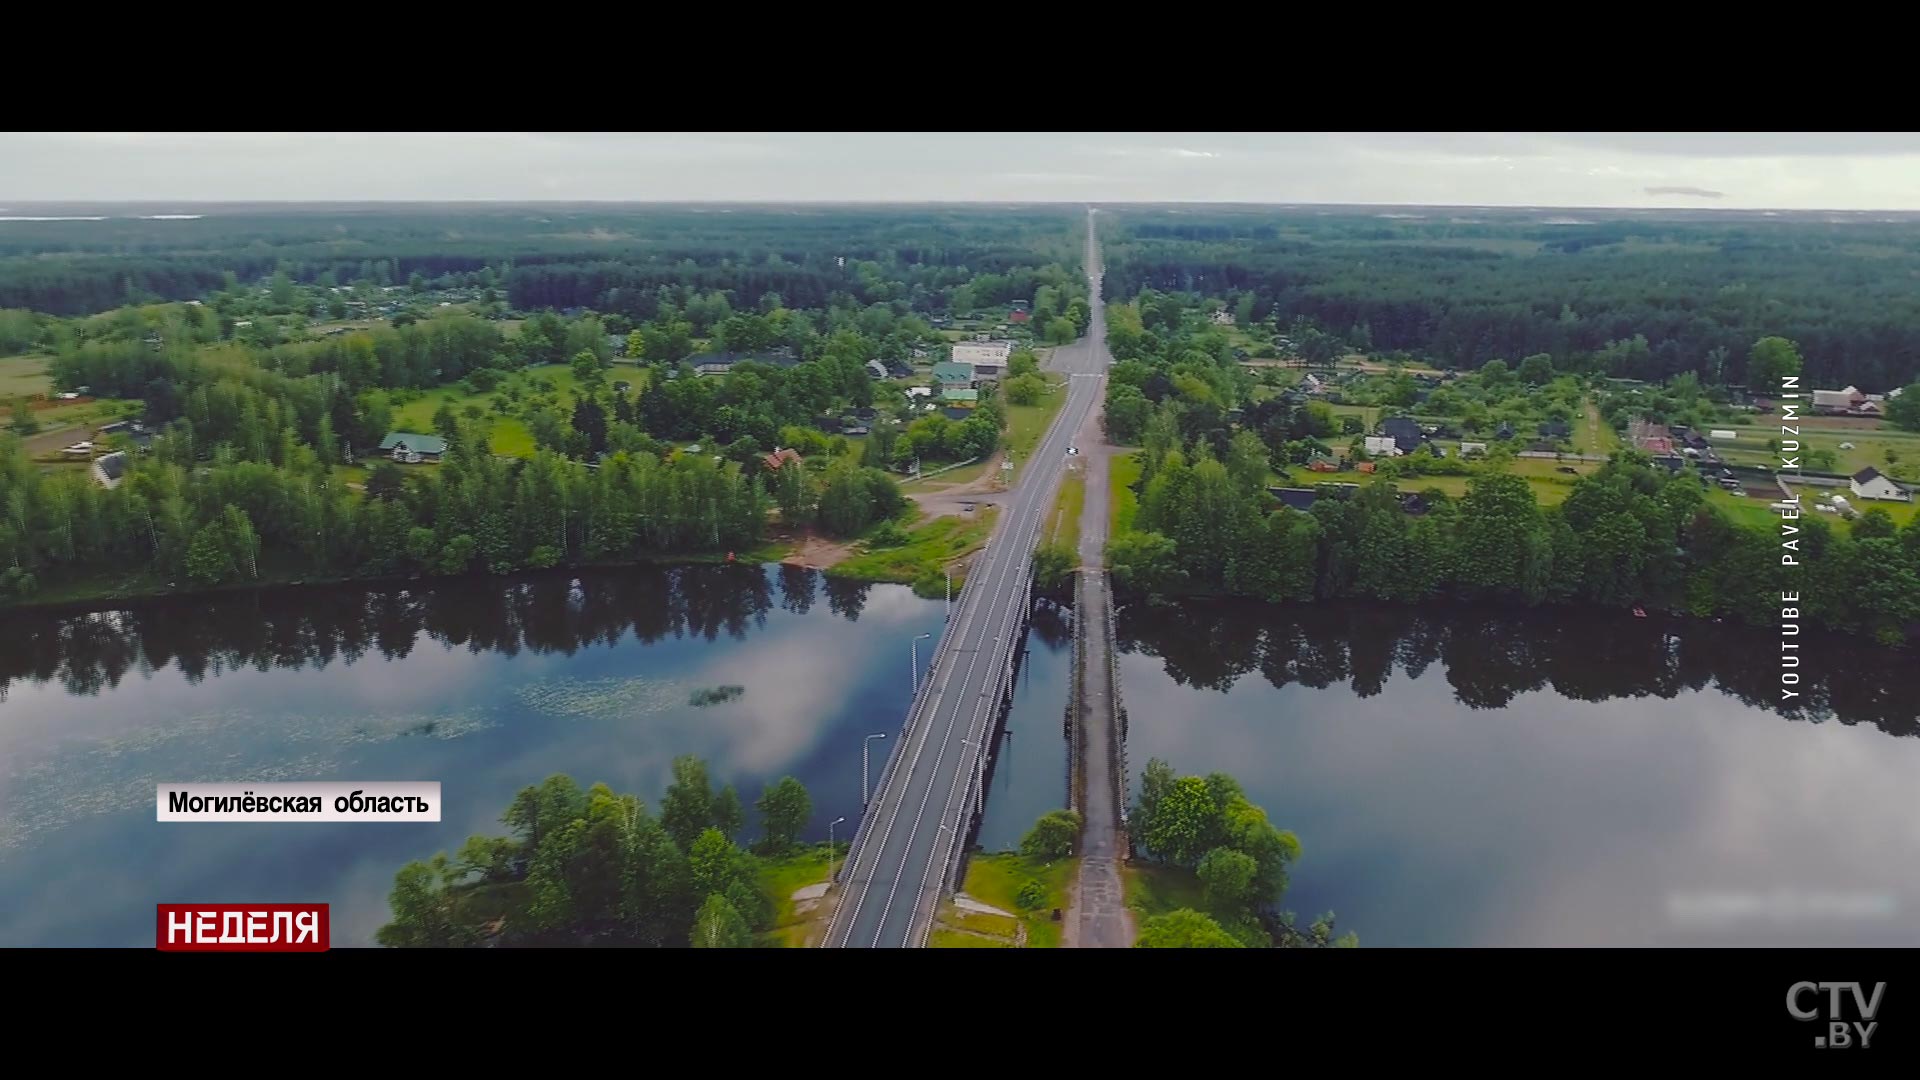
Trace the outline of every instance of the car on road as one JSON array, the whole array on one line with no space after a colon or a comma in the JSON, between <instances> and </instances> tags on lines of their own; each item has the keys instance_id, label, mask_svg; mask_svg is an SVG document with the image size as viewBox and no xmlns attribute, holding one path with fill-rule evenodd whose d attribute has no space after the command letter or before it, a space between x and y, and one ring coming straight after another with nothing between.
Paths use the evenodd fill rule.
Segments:
<instances>
[{"instance_id":1,"label":"car on road","mask_svg":"<svg viewBox=\"0 0 1920 1080\"><path fill-rule=\"evenodd\" d=\"M1066 452L1069 456L1074 456L1079 454L1077 447L1069 446Z\"/></svg>"}]
</instances>

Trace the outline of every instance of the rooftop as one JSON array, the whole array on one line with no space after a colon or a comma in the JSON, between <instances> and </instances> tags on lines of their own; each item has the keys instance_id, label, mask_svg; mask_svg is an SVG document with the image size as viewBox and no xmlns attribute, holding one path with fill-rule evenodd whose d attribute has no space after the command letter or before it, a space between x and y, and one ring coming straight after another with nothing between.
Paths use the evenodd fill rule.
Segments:
<instances>
[{"instance_id":1,"label":"rooftop","mask_svg":"<svg viewBox=\"0 0 1920 1080\"><path fill-rule=\"evenodd\" d=\"M406 432L392 432L384 437L378 448L383 451L390 451L403 443L409 451L427 454L444 454L446 447L446 440L440 436Z\"/></svg>"}]
</instances>

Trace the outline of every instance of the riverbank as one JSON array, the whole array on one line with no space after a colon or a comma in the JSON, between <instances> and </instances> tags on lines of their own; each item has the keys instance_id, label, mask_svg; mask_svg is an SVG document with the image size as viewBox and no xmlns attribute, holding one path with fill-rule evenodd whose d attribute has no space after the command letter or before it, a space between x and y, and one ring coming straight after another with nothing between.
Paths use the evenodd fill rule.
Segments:
<instances>
[{"instance_id":1,"label":"riverbank","mask_svg":"<svg viewBox=\"0 0 1920 1080\"><path fill-rule=\"evenodd\" d=\"M507 574L423 575L317 575L264 565L258 578L209 586L185 585L145 571L105 579L97 575L46 582L29 597L0 601L0 612L35 610L59 611L92 608L108 604L233 595L261 589L292 589L354 585L377 586L411 583L433 584L466 581L501 581L560 572L658 566L780 563L786 559L795 547L791 539L773 539L749 551L728 553L695 553L638 559L574 563L546 569L524 568Z\"/></svg>"},{"instance_id":2,"label":"riverbank","mask_svg":"<svg viewBox=\"0 0 1920 1080\"><path fill-rule=\"evenodd\" d=\"M866 550L821 568L830 576L868 582L909 584L922 597L937 598L944 596L948 581L946 569L953 567L952 581L956 588L964 581L967 559L984 546L991 533L998 508L983 505L963 515L934 517L905 532L905 543L873 548L868 540Z\"/></svg>"},{"instance_id":3,"label":"riverbank","mask_svg":"<svg viewBox=\"0 0 1920 1080\"><path fill-rule=\"evenodd\" d=\"M1068 883L1074 879L1077 858L1046 862L1010 852L974 854L969 858L966 876L958 895L943 899L927 944L933 948L1058 948L1061 944Z\"/></svg>"}]
</instances>

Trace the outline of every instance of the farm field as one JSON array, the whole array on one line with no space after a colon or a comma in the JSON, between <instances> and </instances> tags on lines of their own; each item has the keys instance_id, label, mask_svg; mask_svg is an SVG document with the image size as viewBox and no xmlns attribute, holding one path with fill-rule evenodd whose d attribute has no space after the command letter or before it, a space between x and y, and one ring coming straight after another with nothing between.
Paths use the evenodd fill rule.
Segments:
<instances>
[{"instance_id":1,"label":"farm field","mask_svg":"<svg viewBox=\"0 0 1920 1080\"><path fill-rule=\"evenodd\" d=\"M0 358L0 402L6 402L13 398L49 393L52 389L51 379L46 372L48 357L34 353Z\"/></svg>"},{"instance_id":2,"label":"farm field","mask_svg":"<svg viewBox=\"0 0 1920 1080\"><path fill-rule=\"evenodd\" d=\"M1909 483L1920 482L1920 434L1888 428L1838 427L1831 422L1836 418L1809 418L1800 426L1800 439L1805 451L1828 451L1834 455L1834 465L1826 471L1849 475L1869 466ZM1779 465L1779 452L1767 448L1768 441L1782 438L1778 420L1770 424L1731 424L1726 427L1740 436L1734 441L1716 441L1713 448L1732 464L1772 467ZM1811 468L1803 453L1802 468ZM1889 450L1895 455L1891 463L1887 457ZM1851 444L1852 449L1842 449L1841 444Z\"/></svg>"}]
</instances>

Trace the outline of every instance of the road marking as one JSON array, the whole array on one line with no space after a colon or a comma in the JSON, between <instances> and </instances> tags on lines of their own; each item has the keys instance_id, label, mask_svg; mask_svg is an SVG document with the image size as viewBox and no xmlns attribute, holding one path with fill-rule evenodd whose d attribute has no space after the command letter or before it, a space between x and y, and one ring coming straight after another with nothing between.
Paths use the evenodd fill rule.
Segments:
<instances>
[{"instance_id":1,"label":"road marking","mask_svg":"<svg viewBox=\"0 0 1920 1080\"><path fill-rule=\"evenodd\" d=\"M944 824L957 793L971 790L974 777L983 774L993 716L989 708L999 700L987 690L1003 691L1015 654L1014 632L1026 607L1017 584L1031 589L1030 547L1036 543L1044 512L1065 477L1057 447L1084 423L1098 397L1075 389L1042 440L1041 451L1055 450L1041 480L1021 485L1012 503L1013 511L989 539L979 594L966 595L941 641L933 675L917 691L905 725L911 753L903 758L891 754L870 817L857 831L847 867L851 903L838 907L822 945L850 944L876 875L882 872L894 827L918 783L914 774L944 710L947 718L940 747L925 778L926 788L899 853L899 864L875 928L874 945L886 936L891 912L926 818L926 808L937 785L968 688L977 672L982 680L965 733L974 736L975 755L960 755L939 814ZM934 834L919 886L914 889L901 946L922 945L917 929L931 876L951 863L964 836L957 826L946 845ZM987 629L1001 630L994 640L1001 645L985 670L978 667ZM960 698L949 697L953 675L961 674ZM959 671L959 653L972 653L964 673ZM1098 373L1068 372L1071 378L1102 378ZM937 910L937 902L926 910L928 929ZM886 815L876 841L873 828ZM1104 366L1097 349L1091 360Z\"/></svg>"}]
</instances>

